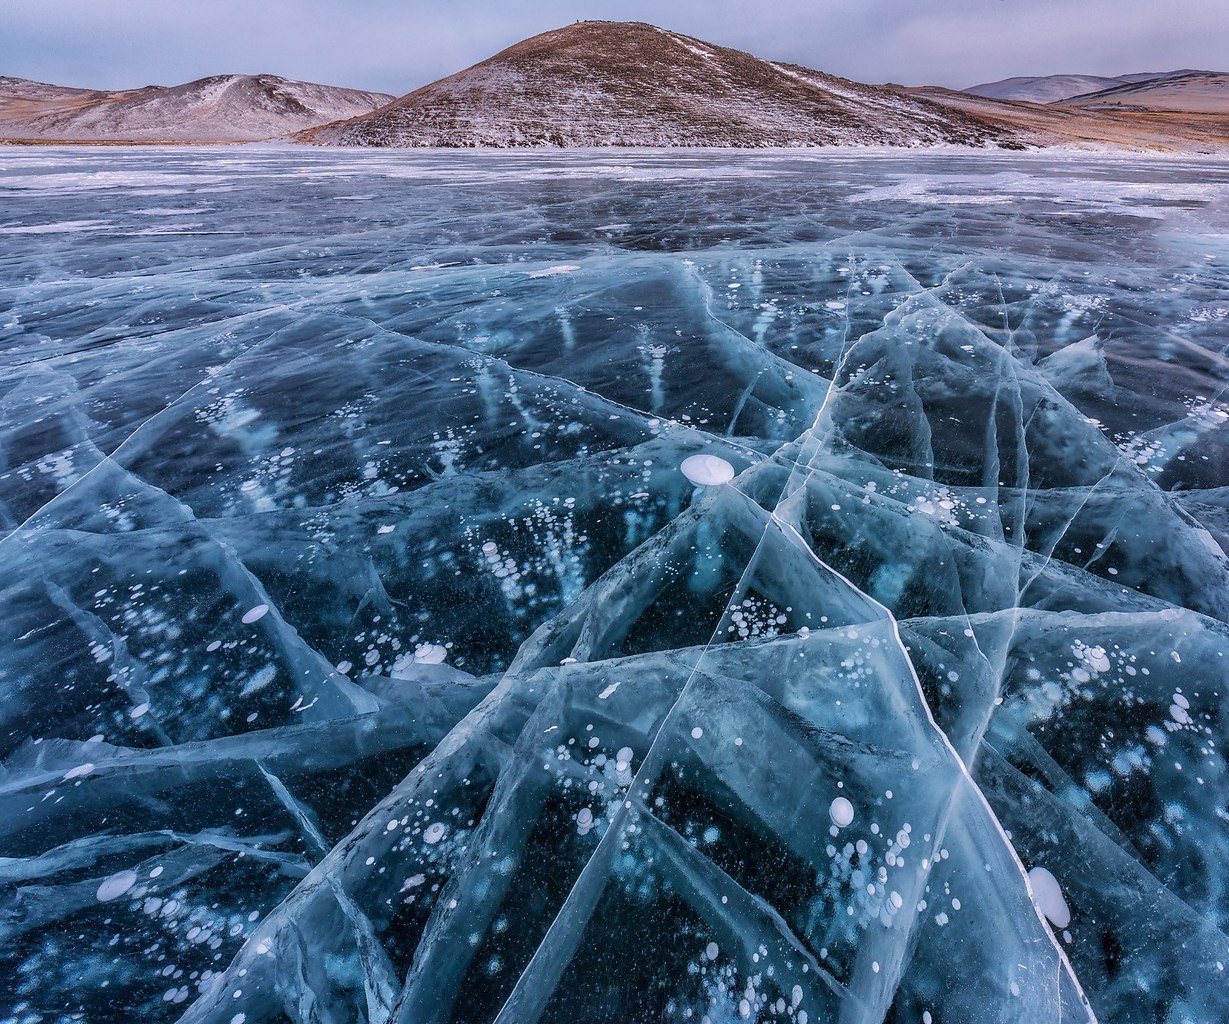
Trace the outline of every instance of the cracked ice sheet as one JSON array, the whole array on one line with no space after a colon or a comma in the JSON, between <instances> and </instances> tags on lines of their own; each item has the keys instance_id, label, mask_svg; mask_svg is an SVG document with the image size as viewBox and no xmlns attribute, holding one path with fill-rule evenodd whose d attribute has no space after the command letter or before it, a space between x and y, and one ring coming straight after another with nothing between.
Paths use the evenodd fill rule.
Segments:
<instances>
[{"instance_id":1,"label":"cracked ice sheet","mask_svg":"<svg viewBox=\"0 0 1229 1024\"><path fill-rule=\"evenodd\" d=\"M17 151L0 167L0 401L3 639L0 1020L380 1021L771 1020L1204 1020L1227 1015L1226 600L1229 167L1215 161L877 154L344 154L250 150ZM697 490L677 469L695 453L728 461L733 483Z\"/></svg>"}]
</instances>

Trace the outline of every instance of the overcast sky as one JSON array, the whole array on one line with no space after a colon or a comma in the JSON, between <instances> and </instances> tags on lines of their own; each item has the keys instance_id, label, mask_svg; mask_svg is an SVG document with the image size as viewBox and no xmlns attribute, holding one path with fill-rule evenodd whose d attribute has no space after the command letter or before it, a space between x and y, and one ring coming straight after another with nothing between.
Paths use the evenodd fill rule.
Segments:
<instances>
[{"instance_id":1,"label":"overcast sky","mask_svg":"<svg viewBox=\"0 0 1229 1024\"><path fill-rule=\"evenodd\" d=\"M212 74L267 72L298 79L402 93L471 64L523 38L580 19L643 20L771 59L791 61L863 81L960 87L1011 76L1075 72L1106 75L1191 68L1229 71L1229 0L0 0L0 74L68 85L107 88L179 83Z\"/></svg>"}]
</instances>

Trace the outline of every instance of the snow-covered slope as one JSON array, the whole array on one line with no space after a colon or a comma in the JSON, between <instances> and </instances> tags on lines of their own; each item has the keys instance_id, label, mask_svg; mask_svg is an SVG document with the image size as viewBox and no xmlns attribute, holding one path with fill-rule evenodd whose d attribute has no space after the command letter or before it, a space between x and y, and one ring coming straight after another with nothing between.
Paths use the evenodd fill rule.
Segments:
<instances>
[{"instance_id":1,"label":"snow-covered slope","mask_svg":"<svg viewBox=\"0 0 1229 1024\"><path fill-rule=\"evenodd\" d=\"M957 111L897 91L863 85L799 67L771 62L641 23L582 22L526 40L469 69L418 90L370 114L303 132L299 141L356 146L702 146L931 145L946 143L982 145L1008 138L1009 132Z\"/></svg>"},{"instance_id":2,"label":"snow-covered slope","mask_svg":"<svg viewBox=\"0 0 1229 1024\"><path fill-rule=\"evenodd\" d=\"M100 94L90 90L61 86L12 77L0 76L0 113L4 110L6 105L11 102L28 101L43 101L79 99Z\"/></svg>"},{"instance_id":3,"label":"snow-covered slope","mask_svg":"<svg viewBox=\"0 0 1229 1024\"><path fill-rule=\"evenodd\" d=\"M173 87L154 86L119 92L95 92L51 86L11 78L0 79L0 138L46 141L163 141L236 142L260 140L283 135L329 121L367 113L393 98L387 95L287 80L271 75L232 75L212 77Z\"/></svg>"},{"instance_id":4,"label":"snow-covered slope","mask_svg":"<svg viewBox=\"0 0 1229 1024\"><path fill-rule=\"evenodd\" d=\"M1014 77L970 87L961 91L971 94L989 98L1038 103L1048 103L1121 85L1126 79L1070 74L1033 77Z\"/></svg>"},{"instance_id":5,"label":"snow-covered slope","mask_svg":"<svg viewBox=\"0 0 1229 1024\"><path fill-rule=\"evenodd\" d=\"M1189 71L1169 74L1138 82L1132 82L1065 99L1066 104L1090 109L1104 109L1127 108L1139 110L1193 112L1211 114L1229 114L1229 74L1203 71Z\"/></svg>"}]
</instances>

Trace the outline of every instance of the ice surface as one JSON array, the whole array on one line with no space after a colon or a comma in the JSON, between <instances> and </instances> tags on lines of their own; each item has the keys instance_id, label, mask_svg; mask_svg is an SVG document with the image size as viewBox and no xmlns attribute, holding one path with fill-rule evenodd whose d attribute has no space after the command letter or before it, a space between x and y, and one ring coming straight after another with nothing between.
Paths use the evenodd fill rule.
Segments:
<instances>
[{"instance_id":1,"label":"ice surface","mask_svg":"<svg viewBox=\"0 0 1229 1024\"><path fill-rule=\"evenodd\" d=\"M1201 1022L1229 1019L1229 672L1229 166L1211 161L867 154L501 154L16 150L0 157L0 525L0 1021L7 1022L736 1022Z\"/></svg>"}]
</instances>

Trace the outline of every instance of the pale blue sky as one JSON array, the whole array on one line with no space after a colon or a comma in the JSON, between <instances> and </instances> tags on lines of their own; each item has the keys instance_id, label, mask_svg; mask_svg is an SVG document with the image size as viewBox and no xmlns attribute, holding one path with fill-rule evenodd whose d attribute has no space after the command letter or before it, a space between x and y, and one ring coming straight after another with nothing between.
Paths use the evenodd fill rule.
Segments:
<instances>
[{"instance_id":1,"label":"pale blue sky","mask_svg":"<svg viewBox=\"0 0 1229 1024\"><path fill-rule=\"evenodd\" d=\"M0 74L73 85L110 88L177 83L215 73L268 72L294 78L402 93L482 59L524 37L579 19L643 20L772 59L793 61L863 81L964 86L1014 75L1076 72L1105 75L1184 68L1229 69L1229 0L729 0L296 0L0 0Z\"/></svg>"}]
</instances>

